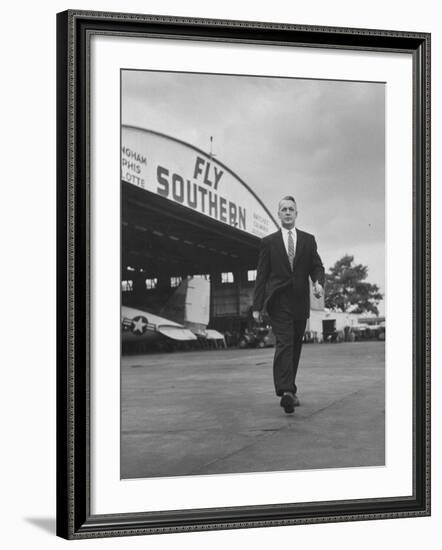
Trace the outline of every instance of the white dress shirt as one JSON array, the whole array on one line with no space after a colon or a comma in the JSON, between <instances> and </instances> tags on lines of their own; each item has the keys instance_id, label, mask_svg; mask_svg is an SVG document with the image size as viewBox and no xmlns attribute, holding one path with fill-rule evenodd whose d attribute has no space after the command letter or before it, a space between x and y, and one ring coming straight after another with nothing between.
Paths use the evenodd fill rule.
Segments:
<instances>
[{"instance_id":1,"label":"white dress shirt","mask_svg":"<svg viewBox=\"0 0 442 550\"><path fill-rule=\"evenodd\" d=\"M297 235L296 228L294 227L290 230L289 230L283 227L281 227L281 229L283 240L285 247L287 255L288 255L288 232L291 231L292 233L292 239L293 239L295 254L296 252L297 239Z\"/></svg>"}]
</instances>

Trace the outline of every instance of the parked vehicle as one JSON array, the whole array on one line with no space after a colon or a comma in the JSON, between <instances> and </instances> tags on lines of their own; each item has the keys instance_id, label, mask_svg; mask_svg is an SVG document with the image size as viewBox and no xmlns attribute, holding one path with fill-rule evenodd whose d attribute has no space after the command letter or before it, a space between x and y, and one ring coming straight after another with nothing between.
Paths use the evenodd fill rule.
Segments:
<instances>
[{"instance_id":1,"label":"parked vehicle","mask_svg":"<svg viewBox=\"0 0 442 550\"><path fill-rule=\"evenodd\" d=\"M246 328L239 342L239 347L242 348L252 348L250 347L261 348L270 347L274 346L275 342L274 336L271 327L267 326L257 326L250 329Z\"/></svg>"},{"instance_id":2,"label":"parked vehicle","mask_svg":"<svg viewBox=\"0 0 442 550\"><path fill-rule=\"evenodd\" d=\"M378 325L358 324L351 327L352 332L355 341L374 340L385 340L385 323L381 323Z\"/></svg>"}]
</instances>

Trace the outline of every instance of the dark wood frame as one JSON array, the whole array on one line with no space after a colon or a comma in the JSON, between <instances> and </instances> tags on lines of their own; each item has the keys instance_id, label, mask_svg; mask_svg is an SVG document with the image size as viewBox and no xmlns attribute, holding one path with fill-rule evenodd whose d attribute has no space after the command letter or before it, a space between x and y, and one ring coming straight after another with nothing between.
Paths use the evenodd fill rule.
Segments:
<instances>
[{"instance_id":1,"label":"dark wood frame","mask_svg":"<svg viewBox=\"0 0 442 550\"><path fill-rule=\"evenodd\" d=\"M78 11L65 11L57 16L57 290L57 535L68 539L221 529L422 516L430 515L430 34L420 33L306 26L266 23L182 18L174 17ZM414 496L326 502L149 512L90 515L89 436L90 403L89 384L90 368L89 345L89 219L91 215L89 204L89 99L88 95L89 41L92 34L151 36L184 39L330 48L409 53L413 56L413 329L414 362L413 366L414 422L413 460Z\"/></svg>"}]
</instances>

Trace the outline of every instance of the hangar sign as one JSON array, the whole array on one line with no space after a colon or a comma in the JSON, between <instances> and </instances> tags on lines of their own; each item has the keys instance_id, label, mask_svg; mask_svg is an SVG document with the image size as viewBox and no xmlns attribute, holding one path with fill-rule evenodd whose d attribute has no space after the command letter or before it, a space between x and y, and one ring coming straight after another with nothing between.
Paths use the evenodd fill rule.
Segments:
<instances>
[{"instance_id":1,"label":"hangar sign","mask_svg":"<svg viewBox=\"0 0 442 550\"><path fill-rule=\"evenodd\" d=\"M148 130L127 126L122 126L121 179L126 182L149 191L222 222L259 237L263 237L277 230L278 226L269 211L255 194L234 172L206 153L184 142L163 134Z\"/></svg>"}]
</instances>

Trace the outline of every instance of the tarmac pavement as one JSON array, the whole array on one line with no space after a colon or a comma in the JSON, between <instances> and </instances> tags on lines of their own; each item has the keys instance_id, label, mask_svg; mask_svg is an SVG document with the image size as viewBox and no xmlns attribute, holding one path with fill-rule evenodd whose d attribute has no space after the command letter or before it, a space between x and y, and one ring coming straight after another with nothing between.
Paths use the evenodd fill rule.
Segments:
<instances>
[{"instance_id":1,"label":"tarmac pavement","mask_svg":"<svg viewBox=\"0 0 442 550\"><path fill-rule=\"evenodd\" d=\"M336 344L304 344L297 379L298 393L301 404L292 415L285 414L273 389L272 370L273 348L240 350L234 349L122 356L121 478L130 478L296 470L303 469L385 465L385 342L369 342Z\"/></svg>"}]
</instances>

